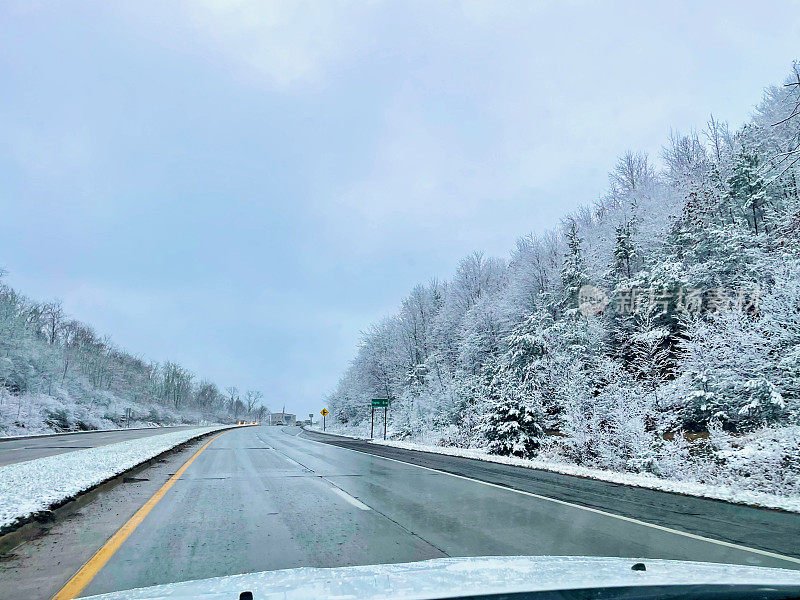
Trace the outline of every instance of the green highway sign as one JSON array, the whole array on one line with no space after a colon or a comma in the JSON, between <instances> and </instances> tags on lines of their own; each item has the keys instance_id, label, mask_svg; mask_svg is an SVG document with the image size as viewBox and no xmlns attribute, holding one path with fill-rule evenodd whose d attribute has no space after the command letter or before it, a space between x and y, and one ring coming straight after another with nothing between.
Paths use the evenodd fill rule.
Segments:
<instances>
[{"instance_id":1,"label":"green highway sign","mask_svg":"<svg viewBox=\"0 0 800 600\"><path fill-rule=\"evenodd\" d=\"M370 439L374 438L374 426L375 408L384 408L384 439L386 439L387 431L388 414L389 398L373 398L371 401L371 424Z\"/></svg>"}]
</instances>

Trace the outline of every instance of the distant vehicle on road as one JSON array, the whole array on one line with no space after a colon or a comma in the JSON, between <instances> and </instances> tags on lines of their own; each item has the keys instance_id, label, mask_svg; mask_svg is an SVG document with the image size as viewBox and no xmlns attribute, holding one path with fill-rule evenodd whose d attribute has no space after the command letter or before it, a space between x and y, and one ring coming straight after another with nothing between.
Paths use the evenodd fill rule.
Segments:
<instances>
[{"instance_id":1,"label":"distant vehicle on road","mask_svg":"<svg viewBox=\"0 0 800 600\"><path fill-rule=\"evenodd\" d=\"M277 413L270 413L270 425L278 425L282 426L291 425L295 425L297 421L295 416L297 415L283 412Z\"/></svg>"}]
</instances>

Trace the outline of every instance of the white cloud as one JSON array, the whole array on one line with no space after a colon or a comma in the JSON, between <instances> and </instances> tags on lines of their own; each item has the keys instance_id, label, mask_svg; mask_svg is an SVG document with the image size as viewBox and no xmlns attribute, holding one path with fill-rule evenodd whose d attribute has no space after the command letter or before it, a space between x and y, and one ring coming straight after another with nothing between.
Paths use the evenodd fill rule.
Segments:
<instances>
[{"instance_id":1,"label":"white cloud","mask_svg":"<svg viewBox=\"0 0 800 600\"><path fill-rule=\"evenodd\" d=\"M415 21L413 30L390 64L398 88L386 108L378 143L358 178L333 198L321 198L317 207L343 242L358 253L393 244L402 248L412 238L416 249L430 248L439 241L426 239L430 233L460 242L461 231L472 233L475 247L493 250L501 238L508 249L516 235L555 225L563 214L578 205L590 203L605 190L607 172L626 149L646 150L655 160L672 127L684 130L702 127L710 110L734 118L734 126L746 116L750 104L740 96L733 112L720 105L729 94L722 88L709 86L710 74L729 68L727 44L735 44L725 26L694 10L677 7L670 11L634 3L617 3L617 13L626 17L615 19L606 6L589 3L491 3L492 11L482 3L468 2L442 9L440 4L428 9L430 19ZM757 100L763 74L759 84L735 88ZM748 62L763 68L764 58L753 54ZM769 61L786 67L792 56ZM684 43L695 38L704 38L701 44Z\"/></svg>"},{"instance_id":2,"label":"white cloud","mask_svg":"<svg viewBox=\"0 0 800 600\"><path fill-rule=\"evenodd\" d=\"M365 36L364 20L368 17L372 3L313 2L309 1L287 2L252 2L244 0L204 0L183 2L179 5L181 14L203 40L243 78L263 81L282 91L317 83L331 76L331 71L357 51L368 51L369 36Z\"/></svg>"}]
</instances>

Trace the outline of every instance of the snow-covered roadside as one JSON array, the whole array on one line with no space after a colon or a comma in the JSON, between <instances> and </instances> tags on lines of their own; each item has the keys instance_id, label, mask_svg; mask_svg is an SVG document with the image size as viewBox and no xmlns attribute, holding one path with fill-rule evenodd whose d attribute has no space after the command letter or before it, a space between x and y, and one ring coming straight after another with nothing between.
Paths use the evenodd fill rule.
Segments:
<instances>
[{"instance_id":1,"label":"snow-covered roadside","mask_svg":"<svg viewBox=\"0 0 800 600\"><path fill-rule=\"evenodd\" d=\"M48 509L187 441L209 433L232 428L226 425L217 425L161 434L32 460L0 467L0 530Z\"/></svg>"},{"instance_id":2,"label":"snow-covered roadside","mask_svg":"<svg viewBox=\"0 0 800 600\"><path fill-rule=\"evenodd\" d=\"M53 437L84 434L117 432L124 431L151 430L149 429L172 429L178 427L186 427L186 425L162 425L154 423L146 426L132 427L125 427L98 429L83 430L77 431L66 431L47 433L29 433L11 436L0 436L0 442L5 441L47 437ZM205 425L196 425L193 427L199 427Z\"/></svg>"},{"instance_id":3,"label":"snow-covered roadside","mask_svg":"<svg viewBox=\"0 0 800 600\"><path fill-rule=\"evenodd\" d=\"M713 485L664 479L646 474L624 473L550 461L493 455L483 450L429 445L413 442L392 440L372 439L370 443L433 453L474 459L595 479L618 484L635 486L692 496L702 497L740 504L777 509L800 513L800 497L788 497L749 490L740 489L734 486ZM355 439L369 439L362 436L325 432L326 434ZM314 427L310 430L322 433L321 429Z\"/></svg>"},{"instance_id":4,"label":"snow-covered roadside","mask_svg":"<svg viewBox=\"0 0 800 600\"><path fill-rule=\"evenodd\" d=\"M351 439L355 439L371 441L370 438L362 436L351 435L334 432L328 430L324 431L320 428L315 426L303 426L303 429L305 429L327 435Z\"/></svg>"}]
</instances>

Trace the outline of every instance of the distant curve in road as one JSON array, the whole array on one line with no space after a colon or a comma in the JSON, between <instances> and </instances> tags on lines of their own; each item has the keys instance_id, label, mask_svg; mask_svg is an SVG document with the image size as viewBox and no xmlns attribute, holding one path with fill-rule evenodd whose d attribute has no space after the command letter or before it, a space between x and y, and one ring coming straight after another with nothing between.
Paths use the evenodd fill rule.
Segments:
<instances>
[{"instance_id":1,"label":"distant curve in road","mask_svg":"<svg viewBox=\"0 0 800 600\"><path fill-rule=\"evenodd\" d=\"M91 431L45 436L34 436L22 438L8 439L0 438L0 467L7 465L92 447L102 446L114 443L197 427L193 425L115 430L111 431Z\"/></svg>"},{"instance_id":2,"label":"distant curve in road","mask_svg":"<svg viewBox=\"0 0 800 600\"><path fill-rule=\"evenodd\" d=\"M227 432L203 451L87 585L81 595L180 581L249 572L306 566L336 566L404 562L447 556L518 555L583 555L678 559L799 568L796 563L669 532L497 487L298 436L295 428L255 427Z\"/></svg>"}]
</instances>

